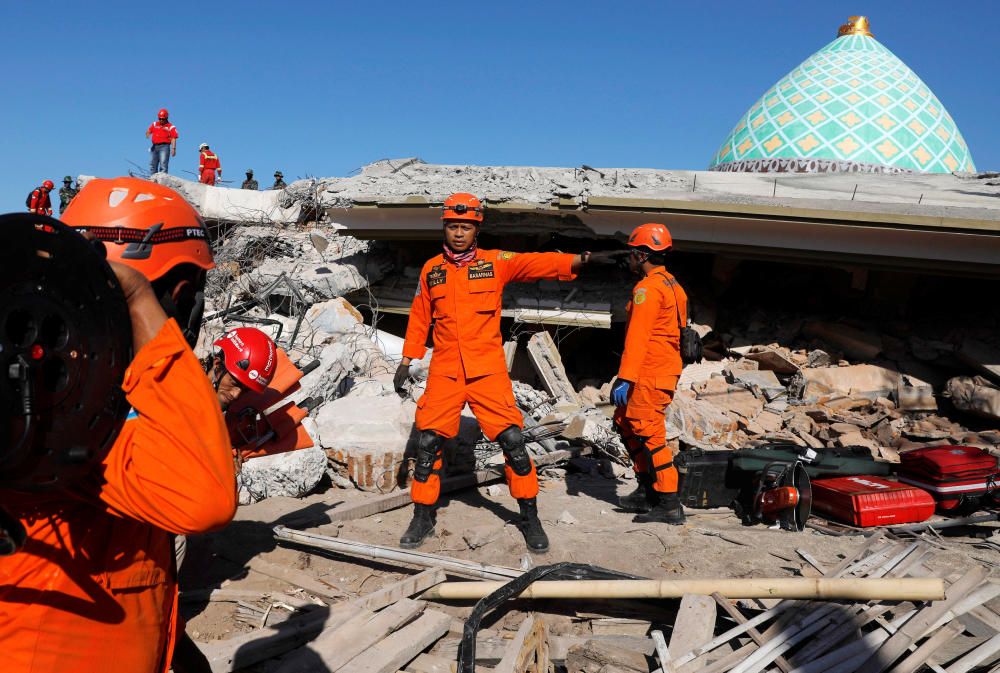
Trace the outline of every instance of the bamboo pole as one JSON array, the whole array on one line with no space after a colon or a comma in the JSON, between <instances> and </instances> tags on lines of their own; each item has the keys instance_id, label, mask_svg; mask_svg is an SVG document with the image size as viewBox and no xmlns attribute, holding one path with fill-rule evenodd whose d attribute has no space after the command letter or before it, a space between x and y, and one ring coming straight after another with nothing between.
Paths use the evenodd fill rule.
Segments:
<instances>
[{"instance_id":1,"label":"bamboo pole","mask_svg":"<svg viewBox=\"0 0 1000 673\"><path fill-rule=\"evenodd\" d=\"M542 581L535 582L520 594L520 598L587 598L608 599L681 598L685 593L710 595L716 592L727 598L754 598L905 601L931 601L944 599L944 581L939 578L779 578L733 579L718 578L714 579L647 580L588 580ZM499 589L504 582L450 582L439 585L422 594L421 598L433 600L461 600L480 599Z\"/></svg>"}]
</instances>

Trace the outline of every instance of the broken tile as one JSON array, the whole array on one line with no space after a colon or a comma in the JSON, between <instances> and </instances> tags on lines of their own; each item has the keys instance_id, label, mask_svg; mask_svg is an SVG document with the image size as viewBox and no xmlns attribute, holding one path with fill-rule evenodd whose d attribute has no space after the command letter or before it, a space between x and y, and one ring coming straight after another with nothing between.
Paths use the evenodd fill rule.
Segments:
<instances>
[{"instance_id":1,"label":"broken tile","mask_svg":"<svg viewBox=\"0 0 1000 673\"><path fill-rule=\"evenodd\" d=\"M799 371L799 366L793 362L787 349L778 349L766 346L754 346L744 357L757 362L760 369L773 371L778 374L787 375L793 374Z\"/></svg>"}]
</instances>

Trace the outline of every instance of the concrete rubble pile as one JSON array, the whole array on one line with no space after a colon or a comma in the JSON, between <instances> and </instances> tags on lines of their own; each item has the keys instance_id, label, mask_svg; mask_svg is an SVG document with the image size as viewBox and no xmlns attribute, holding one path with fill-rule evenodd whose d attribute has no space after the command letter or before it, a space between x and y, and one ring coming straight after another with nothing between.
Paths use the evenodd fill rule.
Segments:
<instances>
[{"instance_id":1,"label":"concrete rubble pile","mask_svg":"<svg viewBox=\"0 0 1000 673\"><path fill-rule=\"evenodd\" d=\"M898 463L899 453L926 446L953 444L977 446L1000 454L1000 391L995 363L1000 359L994 343L955 334L950 341L927 339L912 334L907 340L840 322L809 320L790 321L799 328L790 330L786 319L784 339L792 348L773 343L729 346L723 359L687 367L668 416L668 435L677 449L694 447L711 450L727 450L773 442L792 443L810 448L864 446L877 458ZM748 333L725 334L725 342L742 344L753 340ZM956 411L976 430L947 418ZM956 375L979 371L987 376Z\"/></svg>"}]
</instances>

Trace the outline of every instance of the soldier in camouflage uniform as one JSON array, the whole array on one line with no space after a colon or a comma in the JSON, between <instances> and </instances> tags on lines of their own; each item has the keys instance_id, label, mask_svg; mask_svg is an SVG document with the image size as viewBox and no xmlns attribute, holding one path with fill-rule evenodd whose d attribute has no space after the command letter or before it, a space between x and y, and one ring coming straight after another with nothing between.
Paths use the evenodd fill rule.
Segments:
<instances>
[{"instance_id":1,"label":"soldier in camouflage uniform","mask_svg":"<svg viewBox=\"0 0 1000 673\"><path fill-rule=\"evenodd\" d=\"M258 182L254 178L253 169L247 169L246 174L246 180L242 184L241 189L254 190L254 191L258 190Z\"/></svg>"},{"instance_id":2,"label":"soldier in camouflage uniform","mask_svg":"<svg viewBox=\"0 0 1000 673\"><path fill-rule=\"evenodd\" d=\"M288 186L283 179L283 175L281 171L276 171L274 174L275 181L271 188L273 190L282 189Z\"/></svg>"},{"instance_id":3,"label":"soldier in camouflage uniform","mask_svg":"<svg viewBox=\"0 0 1000 673\"><path fill-rule=\"evenodd\" d=\"M71 176L66 175L63 180L63 187L59 190L60 206L60 214L64 213L70 202L77 194L79 190L71 186L72 180Z\"/></svg>"}]
</instances>

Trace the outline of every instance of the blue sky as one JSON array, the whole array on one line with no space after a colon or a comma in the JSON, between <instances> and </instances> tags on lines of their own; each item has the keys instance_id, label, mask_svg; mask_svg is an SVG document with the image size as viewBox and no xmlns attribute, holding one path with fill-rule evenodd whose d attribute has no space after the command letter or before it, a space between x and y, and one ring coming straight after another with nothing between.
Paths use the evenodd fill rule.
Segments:
<instances>
[{"instance_id":1,"label":"blue sky","mask_svg":"<svg viewBox=\"0 0 1000 673\"><path fill-rule=\"evenodd\" d=\"M240 180L250 166L267 185L275 168L287 177L343 175L379 158L417 156L428 162L701 169L742 113L772 83L836 36L836 29L850 14L869 14L875 36L926 81L957 120L980 170L1000 168L1000 138L996 124L1000 87L994 68L1000 3L974 3L906 2L594 2L412 3L375 1L344 3L217 2L172 0L163 3L103 2L5 3L0 12L0 36L5 60L0 117L0 211L21 210L25 194L46 177L58 182L64 174L122 175L130 168L129 160L147 167L149 154L144 132L159 107L168 107L182 137L170 172L189 178L197 165L197 144L208 141L221 156L226 178Z\"/></svg>"}]
</instances>

